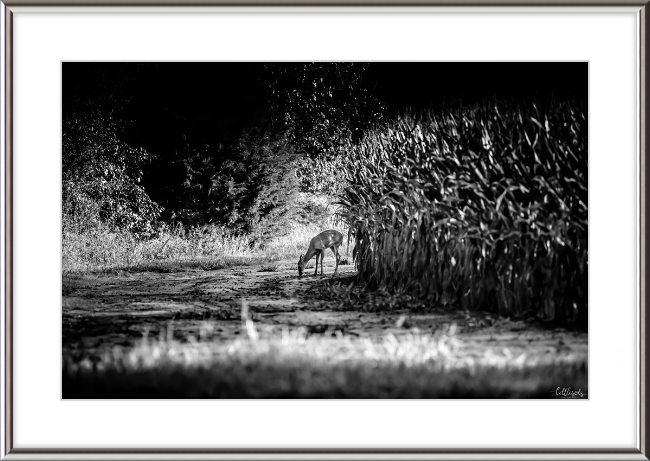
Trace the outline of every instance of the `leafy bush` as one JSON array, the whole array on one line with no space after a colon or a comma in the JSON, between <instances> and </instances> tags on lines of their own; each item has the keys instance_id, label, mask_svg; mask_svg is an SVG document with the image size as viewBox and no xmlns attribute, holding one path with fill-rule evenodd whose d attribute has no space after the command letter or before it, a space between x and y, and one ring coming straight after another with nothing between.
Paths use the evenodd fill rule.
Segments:
<instances>
[{"instance_id":1,"label":"leafy bush","mask_svg":"<svg viewBox=\"0 0 650 461\"><path fill-rule=\"evenodd\" d=\"M455 107L444 114L406 115L367 136L351 153L347 168L350 184L340 196L357 243L354 253L361 280L372 286L410 293L439 302L455 304L460 307L499 311L503 315L533 316L561 322L587 319L587 275L588 269L587 200L588 169L587 146L587 123L585 111L570 104L551 101L547 106L488 103L471 107Z\"/></svg>"},{"instance_id":2,"label":"leafy bush","mask_svg":"<svg viewBox=\"0 0 650 461\"><path fill-rule=\"evenodd\" d=\"M300 181L300 187L303 192L314 194L324 194L332 196L341 192L346 183L344 169L346 165L345 155L337 155L330 159L318 158L314 159L307 157L299 159L297 163L297 168L296 173Z\"/></svg>"},{"instance_id":3,"label":"leafy bush","mask_svg":"<svg viewBox=\"0 0 650 461\"><path fill-rule=\"evenodd\" d=\"M137 236L149 236L154 232L155 222L163 208L154 202L139 184L142 178L142 165L150 161L152 155L144 149L130 146L118 137L118 125L110 114L106 114L98 110L93 110L82 116L71 114L64 118L63 127L63 182L62 186L63 214L70 216L77 226L95 225L99 222L104 223L113 228L132 232Z\"/></svg>"},{"instance_id":4,"label":"leafy bush","mask_svg":"<svg viewBox=\"0 0 650 461\"><path fill-rule=\"evenodd\" d=\"M225 161L213 179L210 195L212 204L211 211L213 220L227 226L235 232L252 235L255 242L277 235L285 235L299 210L296 205L299 189L296 167L298 156L282 135L267 132L262 134L248 133L240 139L235 158Z\"/></svg>"}]
</instances>

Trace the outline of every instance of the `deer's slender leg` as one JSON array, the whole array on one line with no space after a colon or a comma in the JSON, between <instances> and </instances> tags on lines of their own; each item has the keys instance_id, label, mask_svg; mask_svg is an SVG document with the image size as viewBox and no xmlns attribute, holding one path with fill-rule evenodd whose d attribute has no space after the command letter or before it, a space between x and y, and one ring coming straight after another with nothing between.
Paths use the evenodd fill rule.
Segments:
<instances>
[{"instance_id":1,"label":"deer's slender leg","mask_svg":"<svg viewBox=\"0 0 650 461\"><path fill-rule=\"evenodd\" d=\"M323 262L325 251L326 250L322 250L321 253L321 276L323 276Z\"/></svg>"},{"instance_id":2,"label":"deer's slender leg","mask_svg":"<svg viewBox=\"0 0 650 461\"><path fill-rule=\"evenodd\" d=\"M316 253L316 257L315 272L315 276L319 275L318 274L318 264L320 253Z\"/></svg>"},{"instance_id":3,"label":"deer's slender leg","mask_svg":"<svg viewBox=\"0 0 650 461\"><path fill-rule=\"evenodd\" d=\"M334 275L337 275L338 271L339 261L340 257L338 249L340 248L338 246L334 246L331 248L335 256L336 261L335 272L334 270Z\"/></svg>"},{"instance_id":4,"label":"deer's slender leg","mask_svg":"<svg viewBox=\"0 0 650 461\"><path fill-rule=\"evenodd\" d=\"M337 246L336 249L336 264L335 273L338 274L338 267L340 263L340 259L341 257L339 251L339 246Z\"/></svg>"}]
</instances>

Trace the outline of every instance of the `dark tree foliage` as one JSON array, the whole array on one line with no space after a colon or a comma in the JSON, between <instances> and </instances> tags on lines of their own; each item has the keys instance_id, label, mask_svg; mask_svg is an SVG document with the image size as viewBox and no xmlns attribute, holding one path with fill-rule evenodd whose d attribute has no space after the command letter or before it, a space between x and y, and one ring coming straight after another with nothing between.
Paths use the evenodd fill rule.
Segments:
<instances>
[{"instance_id":1,"label":"dark tree foliage","mask_svg":"<svg viewBox=\"0 0 650 461\"><path fill-rule=\"evenodd\" d=\"M119 82L114 75L109 76L100 69L93 69L92 92L77 86L64 88L62 140L62 189L63 203L64 223L73 224L79 229L87 228L100 221L112 227L130 231L139 236L147 236L154 232L154 224L162 209L149 196L141 184L144 166L152 161L153 155L143 148L129 145L121 137L127 122L120 111L128 100L120 90L120 85L128 82L127 75Z\"/></svg>"},{"instance_id":2,"label":"dark tree foliage","mask_svg":"<svg viewBox=\"0 0 650 461\"><path fill-rule=\"evenodd\" d=\"M209 199L210 190L213 176L216 171L214 152L209 145L193 146L187 139L184 147L177 150L171 158L166 159L171 168L167 176L170 180L166 185L167 190L173 189L174 193L168 194L165 203L170 209L166 217L175 221L180 221L188 225L200 225L206 223L212 214Z\"/></svg>"},{"instance_id":3,"label":"dark tree foliage","mask_svg":"<svg viewBox=\"0 0 650 461\"><path fill-rule=\"evenodd\" d=\"M295 192L334 193L342 186L341 159L366 128L382 118L384 107L373 95L374 83L368 76L367 64L347 63L314 63L230 64L226 67L210 63L185 65L183 74L176 65L164 63L85 63L64 65L64 197L66 210L79 216L82 208L98 213L103 222L141 234L150 233L157 217L193 225L216 222L232 225L236 230L261 234L277 232L295 215Z\"/></svg>"},{"instance_id":4,"label":"dark tree foliage","mask_svg":"<svg viewBox=\"0 0 650 461\"><path fill-rule=\"evenodd\" d=\"M270 104L273 126L286 130L288 140L305 154L297 169L297 174L301 181L301 189L306 192L334 193L342 187L342 178L338 172L341 158L349 151L352 144L360 139L366 129L383 119L386 107L374 95L374 83L368 76L368 63L288 63L267 65L266 78L271 89Z\"/></svg>"},{"instance_id":5,"label":"dark tree foliage","mask_svg":"<svg viewBox=\"0 0 650 461\"><path fill-rule=\"evenodd\" d=\"M154 200L165 208L162 219L182 222L187 225L202 225L214 218L209 193L214 176L226 160L237 160L236 146L243 131L249 127L264 127L268 117L265 103L267 89L258 83L255 68L261 64L239 63L149 63L145 69L135 68L137 90L128 111L136 121L129 132L130 139L157 154L156 160L146 169L143 184Z\"/></svg>"},{"instance_id":6,"label":"dark tree foliage","mask_svg":"<svg viewBox=\"0 0 650 461\"><path fill-rule=\"evenodd\" d=\"M285 233L298 212L297 202L299 183L296 174L296 166L299 156L287 138L285 133L275 133L271 131L260 133L253 131L244 133L235 147L236 155L231 159L225 161L213 178L210 195L211 220L222 223L239 232L252 234L255 238L260 239Z\"/></svg>"},{"instance_id":7,"label":"dark tree foliage","mask_svg":"<svg viewBox=\"0 0 650 461\"><path fill-rule=\"evenodd\" d=\"M401 63L64 63L63 70L63 180L64 210L87 222L82 216L96 216L108 224L144 235L151 231L156 219L179 221L193 226L215 221L232 225L239 230L260 232L262 226L279 229L272 221L283 222L295 213L293 200L264 202L265 195L284 197L285 193L272 190L296 190L305 194L336 195L344 184L342 163L370 127L376 127L407 104L423 110L460 94L481 99L489 96L490 89L502 88L521 98L537 88L561 88L570 93L585 86L586 72L567 72L557 65L547 74L540 72L551 64L495 64Z\"/></svg>"},{"instance_id":8,"label":"dark tree foliage","mask_svg":"<svg viewBox=\"0 0 650 461\"><path fill-rule=\"evenodd\" d=\"M313 193L332 193L342 188L341 159L352 144L368 126L382 117L382 104L373 97L371 84L364 77L367 69L364 64L342 63L275 63L262 66L257 81L270 91L269 98L270 125L264 130L249 130L232 146L230 154L212 178L210 213L212 221L220 222L241 232L251 233L262 238L287 232L292 222L301 221L305 212L297 203L299 191Z\"/></svg>"}]
</instances>

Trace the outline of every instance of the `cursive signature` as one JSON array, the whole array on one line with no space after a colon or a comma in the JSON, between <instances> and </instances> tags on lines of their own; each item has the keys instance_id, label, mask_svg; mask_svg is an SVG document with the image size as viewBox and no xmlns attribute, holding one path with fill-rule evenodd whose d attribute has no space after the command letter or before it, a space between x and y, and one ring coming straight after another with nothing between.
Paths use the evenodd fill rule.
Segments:
<instances>
[{"instance_id":1,"label":"cursive signature","mask_svg":"<svg viewBox=\"0 0 650 461\"><path fill-rule=\"evenodd\" d=\"M554 391L556 396L560 396L562 398L586 398L587 394L582 393L581 389L573 391L571 387L566 388L556 387L558 388Z\"/></svg>"}]
</instances>

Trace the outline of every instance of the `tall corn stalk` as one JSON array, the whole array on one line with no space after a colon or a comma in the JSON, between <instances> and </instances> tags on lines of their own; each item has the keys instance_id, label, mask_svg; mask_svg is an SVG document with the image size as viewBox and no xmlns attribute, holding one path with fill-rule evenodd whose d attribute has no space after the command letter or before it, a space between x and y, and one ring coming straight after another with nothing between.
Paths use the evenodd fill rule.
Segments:
<instances>
[{"instance_id":1,"label":"tall corn stalk","mask_svg":"<svg viewBox=\"0 0 650 461\"><path fill-rule=\"evenodd\" d=\"M460 307L496 311L502 315L533 316L562 323L566 321L586 321L588 256L587 211L588 194L587 120L584 109L572 104L547 101L545 105L495 102L469 107L454 107L444 114L404 115L393 122L368 134L352 151L346 166L349 184L339 197L357 242L354 254L361 280L372 286L409 293Z\"/></svg>"}]
</instances>

